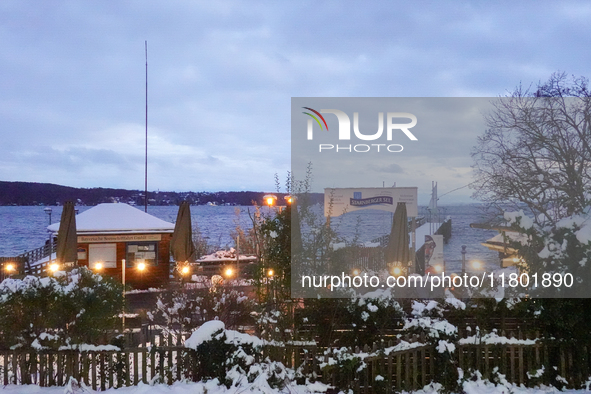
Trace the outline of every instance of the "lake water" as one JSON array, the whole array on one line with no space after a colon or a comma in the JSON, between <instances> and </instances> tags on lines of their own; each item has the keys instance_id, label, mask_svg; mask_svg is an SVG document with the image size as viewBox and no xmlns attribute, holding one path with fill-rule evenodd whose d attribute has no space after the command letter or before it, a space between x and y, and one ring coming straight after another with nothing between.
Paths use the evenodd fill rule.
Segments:
<instances>
[{"instance_id":1,"label":"lake water","mask_svg":"<svg viewBox=\"0 0 591 394\"><path fill-rule=\"evenodd\" d=\"M448 271L459 271L461 267L461 245L467 245L466 259L471 260L483 261L488 271L499 267L499 260L497 254L479 244L496 235L496 231L469 228L471 223L482 222L482 210L479 204L467 204L465 205L450 205L440 207L440 214L443 218L450 216L452 220L452 236L444 249L444 253ZM48 236L46 228L49 223L49 216L42 206L0 206L0 256L14 256L43 245ZM229 233L239 225L245 229L253 227L248 213L254 212L254 207L212 206L191 206L193 224L198 226L200 231L210 244L222 246L233 246L234 242ZM339 234L343 234L345 238L352 239L357 230L361 242L369 241L390 232L392 214L374 210L366 210L353 212L332 220L332 225L337 227ZM177 206L148 206L148 213L167 221L175 222L178 210ZM59 221L63 207L52 207L51 219L53 223ZM92 207L80 206L78 208L80 213ZM419 207L419 214L426 214L426 207ZM268 208L262 207L263 214L272 213Z\"/></svg>"}]
</instances>

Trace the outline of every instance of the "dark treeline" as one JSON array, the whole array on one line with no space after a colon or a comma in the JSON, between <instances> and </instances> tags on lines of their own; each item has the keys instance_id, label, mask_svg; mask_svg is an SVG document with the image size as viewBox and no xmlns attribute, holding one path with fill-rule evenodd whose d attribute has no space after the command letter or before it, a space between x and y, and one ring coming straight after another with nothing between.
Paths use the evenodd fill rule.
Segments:
<instances>
[{"instance_id":1,"label":"dark treeline","mask_svg":"<svg viewBox=\"0 0 591 394\"><path fill-rule=\"evenodd\" d=\"M77 188L45 183L19 182L12 182L0 181L0 205L16 205L20 206L33 205L61 205L66 201L73 201L79 205L94 205L107 202L119 202L144 205L144 192L137 190L116 189L108 188ZM210 203L220 205L251 205L255 202L263 206L263 196L269 193L250 191L213 192L180 192L148 191L148 205L178 205L182 201L186 200L195 205L204 205ZM314 192L311 196L314 202L323 202L323 194ZM279 204L284 205L284 193L273 193L279 198Z\"/></svg>"}]
</instances>

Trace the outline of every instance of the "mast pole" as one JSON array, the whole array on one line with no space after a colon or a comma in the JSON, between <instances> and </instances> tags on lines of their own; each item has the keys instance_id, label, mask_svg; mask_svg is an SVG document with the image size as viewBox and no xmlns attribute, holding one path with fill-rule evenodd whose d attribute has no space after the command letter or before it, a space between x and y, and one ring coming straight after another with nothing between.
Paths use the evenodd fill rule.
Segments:
<instances>
[{"instance_id":1,"label":"mast pole","mask_svg":"<svg viewBox=\"0 0 591 394\"><path fill-rule=\"evenodd\" d=\"M148 161L148 69L147 46L147 39L145 42L145 61L146 59L145 68L145 194L144 198L145 206L145 211L147 214L148 202L148 167L147 169Z\"/></svg>"}]
</instances>

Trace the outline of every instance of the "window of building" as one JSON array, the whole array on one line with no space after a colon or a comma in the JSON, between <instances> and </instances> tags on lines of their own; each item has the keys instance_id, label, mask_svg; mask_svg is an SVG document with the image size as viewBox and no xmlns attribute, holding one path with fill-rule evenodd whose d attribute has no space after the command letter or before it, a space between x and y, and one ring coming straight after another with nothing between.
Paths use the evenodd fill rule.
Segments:
<instances>
[{"instance_id":1,"label":"window of building","mask_svg":"<svg viewBox=\"0 0 591 394\"><path fill-rule=\"evenodd\" d=\"M126 254L127 255L126 262L126 267L133 267L142 262L148 265L154 266L158 264L158 242L137 242L135 243L127 243L127 247Z\"/></svg>"},{"instance_id":2,"label":"window of building","mask_svg":"<svg viewBox=\"0 0 591 394\"><path fill-rule=\"evenodd\" d=\"M94 269L97 263L101 263L103 268L117 268L116 243L105 243L103 244L89 244L89 268Z\"/></svg>"}]
</instances>

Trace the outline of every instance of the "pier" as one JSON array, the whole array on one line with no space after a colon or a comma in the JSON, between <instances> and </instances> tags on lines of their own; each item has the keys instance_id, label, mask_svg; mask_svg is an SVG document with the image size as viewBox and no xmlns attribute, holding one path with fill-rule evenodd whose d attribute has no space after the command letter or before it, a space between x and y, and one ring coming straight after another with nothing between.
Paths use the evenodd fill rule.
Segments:
<instances>
[{"instance_id":1,"label":"pier","mask_svg":"<svg viewBox=\"0 0 591 394\"><path fill-rule=\"evenodd\" d=\"M339 267L345 267L352 272L356 270L363 271L373 271L377 272L388 268L385 259L385 251L390 235L387 234L371 241L380 244L377 246L350 245L339 248L335 250L333 259L337 261ZM419 222L421 224L414 230L415 240L415 246L416 250L414 260L414 265L411 269L412 273L424 274L425 264L425 235L442 235L445 244L451 236L452 226L452 221L450 217L441 223L426 222L422 217ZM412 235L410 238L409 247L412 248Z\"/></svg>"}]
</instances>

